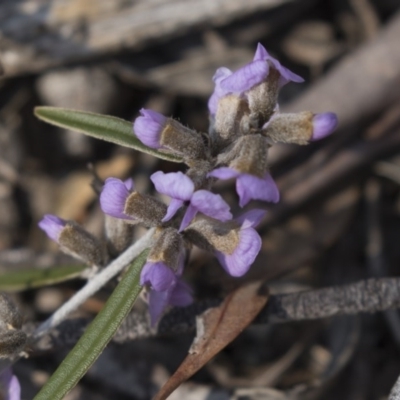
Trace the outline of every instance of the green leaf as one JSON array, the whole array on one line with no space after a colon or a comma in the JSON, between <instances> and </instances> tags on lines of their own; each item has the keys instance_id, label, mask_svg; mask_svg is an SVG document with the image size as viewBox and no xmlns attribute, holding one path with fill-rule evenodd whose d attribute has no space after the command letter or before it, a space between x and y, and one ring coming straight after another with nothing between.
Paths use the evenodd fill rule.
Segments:
<instances>
[{"instance_id":1,"label":"green leaf","mask_svg":"<svg viewBox=\"0 0 400 400\"><path fill-rule=\"evenodd\" d=\"M104 307L88 327L83 335L42 389L33 400L61 400L78 382L99 356L131 309L141 290L140 281L140 273L142 268L146 261L149 249L142 252L134 261L118 285L109 298Z\"/></svg>"},{"instance_id":2,"label":"green leaf","mask_svg":"<svg viewBox=\"0 0 400 400\"><path fill-rule=\"evenodd\" d=\"M86 268L89 268L85 265L62 265L44 269L37 269L33 267L27 269L12 271L0 274L0 290L2 291L11 292L18 291L50 285L79 277Z\"/></svg>"},{"instance_id":3,"label":"green leaf","mask_svg":"<svg viewBox=\"0 0 400 400\"><path fill-rule=\"evenodd\" d=\"M142 152L147 153L159 158L174 162L183 162L182 158L171 154L153 149L145 145L134 135L131 122L116 117L81 111L55 107L41 106L35 108L34 113L38 118L55 126L72 130L100 139L126 147L135 149Z\"/></svg>"}]
</instances>

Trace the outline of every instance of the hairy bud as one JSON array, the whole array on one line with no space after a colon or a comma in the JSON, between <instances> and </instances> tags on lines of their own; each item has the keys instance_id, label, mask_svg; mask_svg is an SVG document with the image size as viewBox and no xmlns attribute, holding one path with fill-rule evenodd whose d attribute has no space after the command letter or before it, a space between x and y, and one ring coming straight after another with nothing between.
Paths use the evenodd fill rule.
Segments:
<instances>
[{"instance_id":1,"label":"hairy bud","mask_svg":"<svg viewBox=\"0 0 400 400\"><path fill-rule=\"evenodd\" d=\"M249 108L247 103L244 98L232 94L223 97L219 99L215 119L214 129L216 134L217 147L225 146L231 142L239 136L241 131L241 126L244 125L249 113Z\"/></svg>"},{"instance_id":2,"label":"hairy bud","mask_svg":"<svg viewBox=\"0 0 400 400\"><path fill-rule=\"evenodd\" d=\"M125 250L132 242L134 225L126 223L126 221L122 219L118 219L107 215L105 217L105 231L108 244L109 250L112 255L117 255Z\"/></svg>"},{"instance_id":3,"label":"hairy bud","mask_svg":"<svg viewBox=\"0 0 400 400\"><path fill-rule=\"evenodd\" d=\"M184 245L182 237L175 228L165 228L160 231L156 239L153 247L148 257L148 261L154 262L162 262L167 265L175 271L177 271L179 267L179 263L181 262L184 249Z\"/></svg>"},{"instance_id":4,"label":"hairy bud","mask_svg":"<svg viewBox=\"0 0 400 400\"><path fill-rule=\"evenodd\" d=\"M166 123L161 133L161 137L160 142L162 147L165 147L173 151L182 155L189 160L206 159L206 150L202 135L188 128L171 118L169 118Z\"/></svg>"},{"instance_id":5,"label":"hairy bud","mask_svg":"<svg viewBox=\"0 0 400 400\"><path fill-rule=\"evenodd\" d=\"M162 221L167 211L167 206L161 202L151 196L143 195L137 192L132 192L127 198L125 204L124 213L132 218L141 222L146 226L150 227L154 227L162 225Z\"/></svg>"},{"instance_id":6,"label":"hairy bud","mask_svg":"<svg viewBox=\"0 0 400 400\"><path fill-rule=\"evenodd\" d=\"M279 114L274 117L263 127L262 132L263 134L274 142L291 143L302 145L305 145L309 143L313 134L313 121L314 113L306 111L298 113Z\"/></svg>"},{"instance_id":7,"label":"hairy bud","mask_svg":"<svg viewBox=\"0 0 400 400\"><path fill-rule=\"evenodd\" d=\"M81 259L85 262L91 265L101 266L105 264L107 260L105 249L101 242L95 237L85 230L78 224L72 221L68 221L60 233L58 240L59 245L63 251L73 256Z\"/></svg>"},{"instance_id":8,"label":"hairy bud","mask_svg":"<svg viewBox=\"0 0 400 400\"><path fill-rule=\"evenodd\" d=\"M186 229L184 233L186 238L195 245L210 252L219 251L230 254L234 251L238 244L239 238L237 233L239 226L235 221L222 222L215 219L204 216L197 216Z\"/></svg>"},{"instance_id":9,"label":"hairy bud","mask_svg":"<svg viewBox=\"0 0 400 400\"><path fill-rule=\"evenodd\" d=\"M255 120L256 128L261 128L265 122L269 120L274 113L278 99L280 74L278 70L271 68L268 76L266 80L255 86L250 90L248 92L248 97L249 107L251 114L251 121Z\"/></svg>"},{"instance_id":10,"label":"hairy bud","mask_svg":"<svg viewBox=\"0 0 400 400\"><path fill-rule=\"evenodd\" d=\"M27 335L20 329L22 326L22 318L17 308L10 298L4 294L0 292L0 358L8 358L18 354L24 347L27 341Z\"/></svg>"}]
</instances>

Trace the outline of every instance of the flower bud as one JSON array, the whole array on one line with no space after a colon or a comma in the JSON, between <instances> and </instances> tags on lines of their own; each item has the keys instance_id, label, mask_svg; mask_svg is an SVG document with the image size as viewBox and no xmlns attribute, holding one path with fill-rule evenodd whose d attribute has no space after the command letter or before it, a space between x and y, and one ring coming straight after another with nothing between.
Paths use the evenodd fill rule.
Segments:
<instances>
[{"instance_id":1,"label":"flower bud","mask_svg":"<svg viewBox=\"0 0 400 400\"><path fill-rule=\"evenodd\" d=\"M22 318L20 313L17 307L13 302L10 297L3 293L0 293L0 328L10 327L13 329L20 329L22 325Z\"/></svg>"},{"instance_id":2,"label":"flower bud","mask_svg":"<svg viewBox=\"0 0 400 400\"><path fill-rule=\"evenodd\" d=\"M242 130L242 126L244 126L248 118L249 110L247 102L242 98L236 95L230 94L219 99L216 112L214 128L216 136L216 143L217 149L225 147L239 136Z\"/></svg>"},{"instance_id":3,"label":"flower bud","mask_svg":"<svg viewBox=\"0 0 400 400\"><path fill-rule=\"evenodd\" d=\"M148 261L154 262L162 262L169 266L174 272L181 273L183 257L184 253L184 245L182 237L175 228L164 228L159 233L150 252L148 256Z\"/></svg>"},{"instance_id":4,"label":"flower bud","mask_svg":"<svg viewBox=\"0 0 400 400\"><path fill-rule=\"evenodd\" d=\"M66 221L52 215L45 215L43 219L39 223L39 227L44 230L49 237L58 243L64 252L78 258L91 265L99 266L104 265L107 259L104 247L99 240L85 230L79 225L72 221Z\"/></svg>"},{"instance_id":5,"label":"flower bud","mask_svg":"<svg viewBox=\"0 0 400 400\"><path fill-rule=\"evenodd\" d=\"M161 140L161 133L166 123L167 118L161 114L152 110L146 109L140 109L141 116L136 118L133 128L135 134L139 139L143 143L149 147L157 149L161 147L160 138Z\"/></svg>"},{"instance_id":6,"label":"flower bud","mask_svg":"<svg viewBox=\"0 0 400 400\"><path fill-rule=\"evenodd\" d=\"M240 199L239 205L243 207L253 199L266 201L279 202L279 192L275 183L268 172L267 161L267 153L268 145L266 139L260 135L245 135L239 139L231 150L225 154L218 158L219 164L228 164L228 167L221 167L214 170L207 175L223 180L227 179L236 178L236 190Z\"/></svg>"},{"instance_id":7,"label":"flower bud","mask_svg":"<svg viewBox=\"0 0 400 400\"><path fill-rule=\"evenodd\" d=\"M336 128L338 124L338 120L337 115L333 113L328 112L326 113L316 114L314 117L312 122L313 126L313 131L311 139L313 141L319 140L327 136L333 132Z\"/></svg>"},{"instance_id":8,"label":"flower bud","mask_svg":"<svg viewBox=\"0 0 400 400\"><path fill-rule=\"evenodd\" d=\"M61 248L64 252L82 260L90 265L101 266L105 265L107 261L107 257L104 245L95 237L78 224L72 221L68 221L66 225L60 234L58 242Z\"/></svg>"},{"instance_id":9,"label":"flower bud","mask_svg":"<svg viewBox=\"0 0 400 400\"><path fill-rule=\"evenodd\" d=\"M0 358L8 358L13 356L19 354L26 344L27 340L27 335L20 329L22 326L22 318L18 309L8 296L0 292Z\"/></svg>"},{"instance_id":10,"label":"flower bud","mask_svg":"<svg viewBox=\"0 0 400 400\"><path fill-rule=\"evenodd\" d=\"M143 114L135 120L134 127L134 131L137 137L146 145L153 148L165 148L183 156L189 160L203 159L206 158L206 149L201 135L179 123L179 122L171 118L167 118L161 114L150 110L143 109L139 111Z\"/></svg>"},{"instance_id":11,"label":"flower bud","mask_svg":"<svg viewBox=\"0 0 400 400\"><path fill-rule=\"evenodd\" d=\"M304 112L296 113L278 114L265 124L262 130L262 134L274 142L291 143L302 145L308 144L312 137L313 133L313 121L314 113L306 111Z\"/></svg>"},{"instance_id":12,"label":"flower bud","mask_svg":"<svg viewBox=\"0 0 400 400\"><path fill-rule=\"evenodd\" d=\"M105 232L107 240L110 253L115 256L119 254L125 250L132 242L134 225L126 223L123 219L119 219L106 215L105 216Z\"/></svg>"},{"instance_id":13,"label":"flower bud","mask_svg":"<svg viewBox=\"0 0 400 400\"><path fill-rule=\"evenodd\" d=\"M143 195L137 192L133 192L127 197L124 209L124 214L133 219L142 223L148 227L154 227L162 225L162 221L167 211L167 206L153 197L147 195Z\"/></svg>"},{"instance_id":14,"label":"flower bud","mask_svg":"<svg viewBox=\"0 0 400 400\"><path fill-rule=\"evenodd\" d=\"M297 113L279 114L275 116L268 122L264 126L262 130L263 135L264 135L274 142L291 143L302 145L308 144L309 142L321 139L333 132L337 125L337 116L333 113L328 113L314 114L308 111Z\"/></svg>"},{"instance_id":15,"label":"flower bud","mask_svg":"<svg viewBox=\"0 0 400 400\"><path fill-rule=\"evenodd\" d=\"M189 241L203 249L214 252L224 269L232 276L239 277L245 274L253 263L261 248L261 239L257 232L253 228L260 220L264 214L264 210L253 210L246 214L236 221L222 222L201 216L196 218L185 231L185 235Z\"/></svg>"}]
</instances>

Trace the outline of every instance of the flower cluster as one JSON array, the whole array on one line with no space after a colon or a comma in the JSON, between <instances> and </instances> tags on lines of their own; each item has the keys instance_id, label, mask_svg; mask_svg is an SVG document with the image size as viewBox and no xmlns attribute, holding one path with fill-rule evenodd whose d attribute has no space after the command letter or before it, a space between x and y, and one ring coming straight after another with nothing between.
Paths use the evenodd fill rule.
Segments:
<instances>
[{"instance_id":1,"label":"flower cluster","mask_svg":"<svg viewBox=\"0 0 400 400\"><path fill-rule=\"evenodd\" d=\"M259 44L252 62L234 72L226 68L219 68L213 78L216 87L208 102L211 125L208 133L200 133L190 129L172 118L168 118L154 111L142 109L133 126L134 133L146 146L181 157L188 167L186 172L155 172L150 178L157 192L170 197L168 207L156 198L138 192L132 180L125 181L115 178L109 178L105 181L100 197L101 208L111 222L108 226L119 223L128 226L139 224L149 227L156 227L153 246L141 274L141 283L146 290L152 324L156 323L167 306L186 306L192 301L191 289L182 279L187 250L193 245L214 253L221 265L231 276L240 277L248 271L261 249L261 239L255 228L264 216L264 210L254 209L234 218L229 205L221 196L212 192L212 187L217 180L235 179L240 208L255 200L278 203L279 191L269 172L267 160L268 150L276 142L291 143L303 145L326 136L334 130L337 124L336 115L331 113L314 114L308 111L294 114L280 113L277 101L280 88L290 82L303 82L302 78L285 68ZM85 252L70 240L73 229L75 235L82 235L81 243L92 248L90 262L100 264L104 261L104 254L95 250L94 239L85 234L75 225L52 216L46 216L40 225L52 239L56 240L66 249L82 258ZM109 242L116 242L122 231L118 229L107 229Z\"/></svg>"}]
</instances>

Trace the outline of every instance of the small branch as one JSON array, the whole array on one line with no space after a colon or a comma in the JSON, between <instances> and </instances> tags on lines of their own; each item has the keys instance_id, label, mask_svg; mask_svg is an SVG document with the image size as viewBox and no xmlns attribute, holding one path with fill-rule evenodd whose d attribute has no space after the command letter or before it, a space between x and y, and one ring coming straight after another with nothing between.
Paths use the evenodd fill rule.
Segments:
<instances>
[{"instance_id":1,"label":"small branch","mask_svg":"<svg viewBox=\"0 0 400 400\"><path fill-rule=\"evenodd\" d=\"M254 324L272 324L326 318L334 316L357 314L363 312L376 312L391 309L400 308L400 278L382 278L365 280L352 284L287 294L277 294L271 296L268 303L255 320ZM149 319L145 310L131 312L124 321L112 340L121 343L138 339L162 335L178 334L187 333L195 330L196 324L196 316L210 308L218 306L222 300L217 298L195 303L187 307L176 307L163 317L156 330L149 325ZM54 331L49 332L51 340L44 340L44 344L37 343L36 350L49 350L48 344L57 347L73 345L79 338L90 320L86 319L71 319L65 321Z\"/></svg>"},{"instance_id":2,"label":"small branch","mask_svg":"<svg viewBox=\"0 0 400 400\"><path fill-rule=\"evenodd\" d=\"M49 329L53 328L62 322L71 312L75 310L84 302L120 272L136 257L147 247L148 247L155 229L150 229L144 236L137 241L116 259L98 273L78 292L61 307L49 318L39 326L33 334L33 338L37 339L46 333Z\"/></svg>"},{"instance_id":3,"label":"small branch","mask_svg":"<svg viewBox=\"0 0 400 400\"><path fill-rule=\"evenodd\" d=\"M375 279L373 278L352 284L296 293L272 296L268 304L257 318L257 322L262 323L276 323L303 320L309 320L330 317L340 315L349 315L364 312L376 312L396 308L400 308L400 278L387 278Z\"/></svg>"},{"instance_id":4,"label":"small branch","mask_svg":"<svg viewBox=\"0 0 400 400\"><path fill-rule=\"evenodd\" d=\"M395 383L395 384L392 389L389 395L389 396L388 400L400 400L400 376Z\"/></svg>"}]
</instances>

